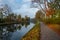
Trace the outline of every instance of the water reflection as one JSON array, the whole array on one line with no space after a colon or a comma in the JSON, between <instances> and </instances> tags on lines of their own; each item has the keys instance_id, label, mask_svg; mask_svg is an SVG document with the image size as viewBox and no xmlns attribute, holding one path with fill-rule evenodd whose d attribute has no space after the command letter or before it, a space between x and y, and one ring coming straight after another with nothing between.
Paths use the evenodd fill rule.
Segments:
<instances>
[{"instance_id":1,"label":"water reflection","mask_svg":"<svg viewBox=\"0 0 60 40\"><path fill-rule=\"evenodd\" d=\"M4 26L0 26L0 40L18 40L24 35L32 28L34 24L32 23L23 23L19 24L16 24Z\"/></svg>"},{"instance_id":2,"label":"water reflection","mask_svg":"<svg viewBox=\"0 0 60 40\"><path fill-rule=\"evenodd\" d=\"M30 25L29 21L28 23L25 23L25 27L29 27L27 26Z\"/></svg>"}]
</instances>

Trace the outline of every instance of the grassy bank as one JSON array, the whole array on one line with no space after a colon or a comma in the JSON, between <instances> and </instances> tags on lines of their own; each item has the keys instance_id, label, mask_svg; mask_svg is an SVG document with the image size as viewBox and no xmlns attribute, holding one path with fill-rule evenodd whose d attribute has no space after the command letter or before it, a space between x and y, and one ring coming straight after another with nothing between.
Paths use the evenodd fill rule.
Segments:
<instances>
[{"instance_id":1,"label":"grassy bank","mask_svg":"<svg viewBox=\"0 0 60 40\"><path fill-rule=\"evenodd\" d=\"M38 23L36 23L36 24L25 36L20 40L40 40L40 24Z\"/></svg>"}]
</instances>

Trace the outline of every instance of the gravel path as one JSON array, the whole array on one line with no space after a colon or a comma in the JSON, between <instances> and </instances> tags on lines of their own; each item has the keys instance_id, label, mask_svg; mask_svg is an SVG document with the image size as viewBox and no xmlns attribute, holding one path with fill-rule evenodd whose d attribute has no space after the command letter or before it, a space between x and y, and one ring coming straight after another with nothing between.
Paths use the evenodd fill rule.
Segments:
<instances>
[{"instance_id":1,"label":"gravel path","mask_svg":"<svg viewBox=\"0 0 60 40\"><path fill-rule=\"evenodd\" d=\"M40 23L41 27L41 40L60 40L60 36L55 33L54 31L49 28L42 22Z\"/></svg>"}]
</instances>

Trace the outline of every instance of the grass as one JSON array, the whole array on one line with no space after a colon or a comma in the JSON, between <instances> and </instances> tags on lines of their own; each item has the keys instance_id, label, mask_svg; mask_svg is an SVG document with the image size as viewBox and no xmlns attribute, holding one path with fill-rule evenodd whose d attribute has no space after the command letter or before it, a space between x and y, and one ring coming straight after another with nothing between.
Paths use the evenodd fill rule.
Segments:
<instances>
[{"instance_id":1,"label":"grass","mask_svg":"<svg viewBox=\"0 0 60 40\"><path fill-rule=\"evenodd\" d=\"M40 24L38 23L36 23L36 25L24 36L23 37L21 40L40 40Z\"/></svg>"}]
</instances>

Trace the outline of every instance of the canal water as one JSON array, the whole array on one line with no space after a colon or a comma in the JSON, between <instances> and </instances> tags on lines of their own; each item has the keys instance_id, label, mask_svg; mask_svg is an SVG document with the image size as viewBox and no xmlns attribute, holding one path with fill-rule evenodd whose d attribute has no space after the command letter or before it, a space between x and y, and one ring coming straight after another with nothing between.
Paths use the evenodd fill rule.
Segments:
<instances>
[{"instance_id":1,"label":"canal water","mask_svg":"<svg viewBox=\"0 0 60 40\"><path fill-rule=\"evenodd\" d=\"M22 37L31 29L32 29L35 24L31 23L24 23L26 24L23 23L21 24L17 24L4 26L0 26L0 40L21 40Z\"/></svg>"}]
</instances>

